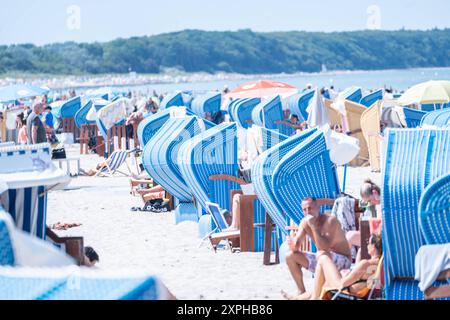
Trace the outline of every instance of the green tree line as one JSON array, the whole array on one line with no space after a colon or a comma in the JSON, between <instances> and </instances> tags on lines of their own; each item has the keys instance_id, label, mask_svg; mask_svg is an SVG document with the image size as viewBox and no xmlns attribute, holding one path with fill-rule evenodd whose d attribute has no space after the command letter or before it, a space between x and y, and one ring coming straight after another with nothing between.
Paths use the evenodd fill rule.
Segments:
<instances>
[{"instance_id":1,"label":"green tree line","mask_svg":"<svg viewBox=\"0 0 450 320\"><path fill-rule=\"evenodd\" d=\"M261 33L248 30L241 30L234 32L214 32L195 30L188 30L145 37L134 37L127 39L119 39L103 43L79 43L69 42L38 46L27 44L0 46L0 73L17 72L56 74L87 74L126 73L130 71L141 73L159 73L166 68L175 68L187 72L233 72L242 74L312 72L320 71L323 64L330 70L368 70L421 67L450 67L450 29L440 30L435 29L427 31L362 31L329 33L311 32L279 32Z\"/></svg>"}]
</instances>

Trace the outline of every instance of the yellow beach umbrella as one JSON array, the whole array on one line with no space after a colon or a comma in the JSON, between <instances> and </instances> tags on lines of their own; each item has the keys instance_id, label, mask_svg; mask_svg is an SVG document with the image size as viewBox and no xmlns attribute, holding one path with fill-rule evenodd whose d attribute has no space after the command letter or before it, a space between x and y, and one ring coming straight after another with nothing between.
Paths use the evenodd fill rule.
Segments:
<instances>
[{"instance_id":1,"label":"yellow beach umbrella","mask_svg":"<svg viewBox=\"0 0 450 320\"><path fill-rule=\"evenodd\" d=\"M400 97L398 102L403 106L408 105L416 104L420 105L431 104L439 104L446 103L450 102L450 81L429 81L414 86L409 89Z\"/></svg>"}]
</instances>

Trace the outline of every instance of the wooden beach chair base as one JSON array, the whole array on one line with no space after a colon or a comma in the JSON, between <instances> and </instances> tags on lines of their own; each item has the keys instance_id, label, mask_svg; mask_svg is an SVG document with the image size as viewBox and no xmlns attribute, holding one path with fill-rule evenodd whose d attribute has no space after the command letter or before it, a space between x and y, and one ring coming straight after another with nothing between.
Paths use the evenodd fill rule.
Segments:
<instances>
[{"instance_id":1,"label":"wooden beach chair base","mask_svg":"<svg viewBox=\"0 0 450 320\"><path fill-rule=\"evenodd\" d=\"M77 265L84 265L84 241L83 237L60 237L49 228L47 226L46 231L46 236L53 242L58 245L64 246L66 253L75 259Z\"/></svg>"},{"instance_id":2,"label":"wooden beach chair base","mask_svg":"<svg viewBox=\"0 0 450 320\"><path fill-rule=\"evenodd\" d=\"M450 284L446 284L448 285L445 285L433 287L428 288L425 292L425 299L429 300L434 299L445 298L450 297ZM443 271L438 277L438 280L442 280L442 281L450 279L450 269Z\"/></svg>"},{"instance_id":3,"label":"wooden beach chair base","mask_svg":"<svg viewBox=\"0 0 450 320\"><path fill-rule=\"evenodd\" d=\"M264 226L265 230L264 237L264 247L263 264L266 265L273 265L278 264L280 263L279 254L279 248L278 241L276 241L275 246L275 261L271 262L272 240L272 238L273 228L276 227L268 213L266 213L265 218L265 222Z\"/></svg>"}]
</instances>

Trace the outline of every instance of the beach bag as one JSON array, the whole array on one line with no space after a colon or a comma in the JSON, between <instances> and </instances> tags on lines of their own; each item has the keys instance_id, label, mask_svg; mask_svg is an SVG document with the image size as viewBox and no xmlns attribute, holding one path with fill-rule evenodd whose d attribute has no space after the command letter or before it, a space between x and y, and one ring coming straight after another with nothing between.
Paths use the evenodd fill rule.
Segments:
<instances>
[{"instance_id":1,"label":"beach bag","mask_svg":"<svg viewBox=\"0 0 450 320\"><path fill-rule=\"evenodd\" d=\"M66 159L66 153L64 148L58 148L60 149L56 149L52 150L52 160L57 159Z\"/></svg>"}]
</instances>

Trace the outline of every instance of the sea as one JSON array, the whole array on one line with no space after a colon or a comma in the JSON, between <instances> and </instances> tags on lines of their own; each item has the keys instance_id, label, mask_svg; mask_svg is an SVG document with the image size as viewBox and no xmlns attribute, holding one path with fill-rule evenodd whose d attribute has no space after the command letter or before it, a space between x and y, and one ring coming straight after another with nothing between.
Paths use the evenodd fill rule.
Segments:
<instances>
[{"instance_id":1,"label":"sea","mask_svg":"<svg viewBox=\"0 0 450 320\"><path fill-rule=\"evenodd\" d=\"M383 88L391 89L395 92L401 93L410 87L416 84L431 80L450 80L450 68L425 68L421 69L388 70L372 71L348 71L317 73L313 74L276 75L272 75L273 80L281 81L302 89L309 85L320 88L333 86L337 90L342 90L351 86L358 86L367 91ZM230 89L259 78L256 74L251 81L247 78L243 79L205 81L170 83L131 86L121 86L116 88L119 90L137 92L145 94L151 94L154 90L158 93L163 93L172 92L177 90L186 91L191 91L199 93L217 90L223 90L226 86ZM270 76L265 75L264 79L270 79Z\"/></svg>"}]
</instances>

